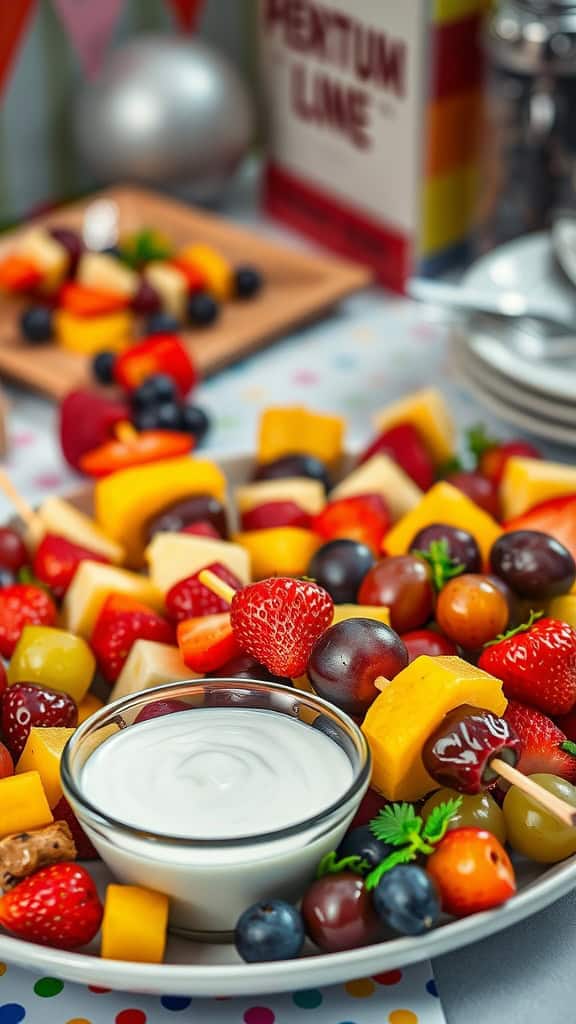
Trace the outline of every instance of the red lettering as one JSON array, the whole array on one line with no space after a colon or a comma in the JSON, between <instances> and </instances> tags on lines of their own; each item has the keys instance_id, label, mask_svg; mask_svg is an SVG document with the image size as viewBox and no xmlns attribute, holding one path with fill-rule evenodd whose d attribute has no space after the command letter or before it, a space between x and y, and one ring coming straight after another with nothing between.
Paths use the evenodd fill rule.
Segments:
<instances>
[{"instance_id":1,"label":"red lettering","mask_svg":"<svg viewBox=\"0 0 576 1024\"><path fill-rule=\"evenodd\" d=\"M397 96L401 97L405 95L406 47L404 43L397 41L390 41L384 36L379 35L376 39L376 50L374 66L374 78L381 86L395 92Z\"/></svg>"},{"instance_id":2,"label":"red lettering","mask_svg":"<svg viewBox=\"0 0 576 1024\"><path fill-rule=\"evenodd\" d=\"M264 18L266 26L270 28L279 22L284 22L286 15L286 10L288 5L287 0L265 0L264 9Z\"/></svg>"},{"instance_id":3,"label":"red lettering","mask_svg":"<svg viewBox=\"0 0 576 1024\"><path fill-rule=\"evenodd\" d=\"M308 75L305 64L295 64L292 68L292 106L296 116L305 121L315 123L344 136L355 148L364 149L370 147L371 141L368 130L369 98L365 92L357 88L336 81L323 74Z\"/></svg>"},{"instance_id":4,"label":"red lettering","mask_svg":"<svg viewBox=\"0 0 576 1024\"><path fill-rule=\"evenodd\" d=\"M337 40L337 52L335 58L336 62L343 68L347 66L349 62L350 41L351 29L352 24L350 18L343 14L335 12L332 17L332 24L336 30Z\"/></svg>"}]
</instances>

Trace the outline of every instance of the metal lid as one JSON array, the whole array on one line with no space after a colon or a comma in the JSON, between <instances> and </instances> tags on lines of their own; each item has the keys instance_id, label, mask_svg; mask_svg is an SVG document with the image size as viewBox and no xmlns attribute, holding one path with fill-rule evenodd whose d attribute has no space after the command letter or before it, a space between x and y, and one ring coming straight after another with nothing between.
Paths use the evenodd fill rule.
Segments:
<instances>
[{"instance_id":1,"label":"metal lid","mask_svg":"<svg viewBox=\"0 0 576 1024\"><path fill-rule=\"evenodd\" d=\"M487 33L487 44L492 60L501 66L517 73L532 75L546 73L567 76L576 76L576 0L501 0L500 6L489 21Z\"/></svg>"}]
</instances>

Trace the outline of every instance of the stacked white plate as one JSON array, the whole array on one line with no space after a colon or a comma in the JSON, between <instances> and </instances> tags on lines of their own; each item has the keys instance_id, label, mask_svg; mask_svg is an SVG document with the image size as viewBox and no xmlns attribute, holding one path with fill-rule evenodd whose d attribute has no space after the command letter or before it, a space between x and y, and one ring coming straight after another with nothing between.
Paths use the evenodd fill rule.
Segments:
<instances>
[{"instance_id":1,"label":"stacked white plate","mask_svg":"<svg viewBox=\"0 0 576 1024\"><path fill-rule=\"evenodd\" d=\"M559 317L574 315L573 355L569 338L561 356L554 352L555 341L548 342L535 323L532 332L518 332L514 324L489 318L473 318L468 326L455 331L452 346L453 360L465 387L496 416L524 432L553 443L576 447L576 290L555 263L550 234L538 233L507 244L480 259L469 269L462 282L462 288L470 287L493 295L495 290L519 292L549 305L552 301Z\"/></svg>"}]
</instances>

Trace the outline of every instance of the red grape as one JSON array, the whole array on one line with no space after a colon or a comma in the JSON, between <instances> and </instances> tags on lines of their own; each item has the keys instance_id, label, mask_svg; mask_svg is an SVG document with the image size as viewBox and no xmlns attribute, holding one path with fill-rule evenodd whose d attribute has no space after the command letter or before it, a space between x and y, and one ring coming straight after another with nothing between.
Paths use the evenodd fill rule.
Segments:
<instances>
[{"instance_id":1,"label":"red grape","mask_svg":"<svg viewBox=\"0 0 576 1024\"><path fill-rule=\"evenodd\" d=\"M328 952L335 952L355 948L375 942L381 933L382 927L374 909L370 895L366 890L362 878L349 872L342 872L338 874L329 874L315 881L304 895L301 910L308 936L321 949Z\"/></svg>"},{"instance_id":2,"label":"red grape","mask_svg":"<svg viewBox=\"0 0 576 1024\"><path fill-rule=\"evenodd\" d=\"M440 633L430 630L416 630L403 634L401 638L407 649L410 663L421 655L436 656L453 656L458 654L458 648L452 641Z\"/></svg>"},{"instance_id":3,"label":"red grape","mask_svg":"<svg viewBox=\"0 0 576 1024\"><path fill-rule=\"evenodd\" d=\"M15 530L8 527L0 527L0 568L4 569L15 575L22 567L28 564L29 560L28 552L23 540L19 533Z\"/></svg>"},{"instance_id":4,"label":"red grape","mask_svg":"<svg viewBox=\"0 0 576 1024\"><path fill-rule=\"evenodd\" d=\"M391 625L400 634L420 627L429 620L432 614L434 605L434 594L430 569L424 560L412 555L389 557L379 562L366 574L358 593L358 604L385 606L389 608Z\"/></svg>"},{"instance_id":5,"label":"red grape","mask_svg":"<svg viewBox=\"0 0 576 1024\"><path fill-rule=\"evenodd\" d=\"M500 513L498 486L492 480L475 471L462 471L449 475L445 481L451 484L466 495L476 504L494 518L498 520Z\"/></svg>"}]
</instances>

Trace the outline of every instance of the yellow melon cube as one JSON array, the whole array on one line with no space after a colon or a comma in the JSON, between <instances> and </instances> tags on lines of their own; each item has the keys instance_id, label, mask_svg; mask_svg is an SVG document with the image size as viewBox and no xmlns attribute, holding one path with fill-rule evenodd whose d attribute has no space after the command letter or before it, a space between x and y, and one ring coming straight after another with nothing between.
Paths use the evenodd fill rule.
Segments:
<instances>
[{"instance_id":1,"label":"yellow melon cube","mask_svg":"<svg viewBox=\"0 0 576 1024\"><path fill-rule=\"evenodd\" d=\"M62 788L60 774L60 765L63 749L75 730L71 728L39 728L33 727L30 731L26 744L15 769L17 775L30 772L35 772L39 774L48 803L51 809L57 805L62 796Z\"/></svg>"},{"instance_id":2,"label":"yellow melon cube","mask_svg":"<svg viewBox=\"0 0 576 1024\"><path fill-rule=\"evenodd\" d=\"M485 561L493 544L503 532L500 525L489 515L458 489L445 482L438 482L423 497L417 506L396 523L386 535L383 542L383 549L390 555L404 554L408 551L415 535L423 528L435 523L440 523L466 530L476 538Z\"/></svg>"},{"instance_id":3,"label":"yellow melon cube","mask_svg":"<svg viewBox=\"0 0 576 1024\"><path fill-rule=\"evenodd\" d=\"M249 554L240 544L236 543L183 533L160 533L155 534L145 553L151 580L159 590L165 593L176 583L215 562L219 562L231 570L244 584L250 582L251 576Z\"/></svg>"},{"instance_id":4,"label":"yellow melon cube","mask_svg":"<svg viewBox=\"0 0 576 1024\"><path fill-rule=\"evenodd\" d=\"M456 434L454 423L442 394L434 388L428 388L413 393L377 412L374 418L374 424L377 430L381 432L403 423L410 423L415 427L437 464L448 461L454 453Z\"/></svg>"},{"instance_id":5,"label":"yellow melon cube","mask_svg":"<svg viewBox=\"0 0 576 1024\"><path fill-rule=\"evenodd\" d=\"M234 539L249 555L252 567L252 576L257 580L272 576L301 576L306 574L310 562L317 549L323 543L321 538L312 531L297 527L275 527L266 529L241 532L235 535Z\"/></svg>"},{"instance_id":6,"label":"yellow melon cube","mask_svg":"<svg viewBox=\"0 0 576 1024\"><path fill-rule=\"evenodd\" d=\"M549 603L546 612L549 616L567 623L574 628L576 628L576 593L571 593L553 598Z\"/></svg>"},{"instance_id":7,"label":"yellow melon cube","mask_svg":"<svg viewBox=\"0 0 576 1024\"><path fill-rule=\"evenodd\" d=\"M449 712L462 705L470 705L491 711L497 715L502 715L507 705L500 680L456 657L446 656L436 657L420 656L384 686L382 691L368 710L362 729L371 749L373 761L372 785L388 800L418 800L439 786L429 775L423 765L421 754L424 743Z\"/></svg>"},{"instance_id":8,"label":"yellow melon cube","mask_svg":"<svg viewBox=\"0 0 576 1024\"><path fill-rule=\"evenodd\" d=\"M44 228L33 228L26 233L18 244L18 253L29 258L41 268L43 275L41 289L46 292L54 291L62 281L68 269L69 261L67 249Z\"/></svg>"},{"instance_id":9,"label":"yellow melon cube","mask_svg":"<svg viewBox=\"0 0 576 1024\"><path fill-rule=\"evenodd\" d=\"M553 498L576 494L576 467L566 464L514 456L507 461L500 487L500 496L504 520L515 518L536 505Z\"/></svg>"},{"instance_id":10,"label":"yellow melon cube","mask_svg":"<svg viewBox=\"0 0 576 1024\"><path fill-rule=\"evenodd\" d=\"M69 694L77 704L83 699L91 684L96 666L94 655L84 639L67 631L45 626L28 625L23 629L8 668L8 680L9 684L23 681L45 686Z\"/></svg>"},{"instance_id":11,"label":"yellow melon cube","mask_svg":"<svg viewBox=\"0 0 576 1024\"><path fill-rule=\"evenodd\" d=\"M53 533L90 550L114 564L121 564L124 560L125 554L124 549L104 532L93 519L83 513L63 498L56 496L50 496L41 503L29 534L30 545L35 548L46 533Z\"/></svg>"},{"instance_id":12,"label":"yellow melon cube","mask_svg":"<svg viewBox=\"0 0 576 1024\"><path fill-rule=\"evenodd\" d=\"M116 700L136 692L172 682L200 677L185 665L177 647L139 638L134 644L110 695L110 701Z\"/></svg>"},{"instance_id":13,"label":"yellow melon cube","mask_svg":"<svg viewBox=\"0 0 576 1024\"><path fill-rule=\"evenodd\" d=\"M135 271L111 254L100 252L86 251L82 255L78 265L77 278L78 283L84 286L113 293L131 298L136 292L139 286L139 276Z\"/></svg>"},{"instance_id":14,"label":"yellow melon cube","mask_svg":"<svg viewBox=\"0 0 576 1024\"><path fill-rule=\"evenodd\" d=\"M153 582L146 577L112 566L87 560L81 563L67 592L63 603L62 616L65 627L72 632L89 639L105 599L112 593L121 594L148 605L159 611L163 609L163 596Z\"/></svg>"},{"instance_id":15,"label":"yellow melon cube","mask_svg":"<svg viewBox=\"0 0 576 1024\"><path fill-rule=\"evenodd\" d=\"M336 463L342 455L345 422L342 417L313 412L301 406L292 407L270 407L263 412L260 422L258 448L258 463L265 463L296 452L314 456L326 464Z\"/></svg>"},{"instance_id":16,"label":"yellow melon cube","mask_svg":"<svg viewBox=\"0 0 576 1024\"><path fill-rule=\"evenodd\" d=\"M0 837L14 833L22 832L44 827L53 821L53 817L42 782L40 775L37 770L34 770L0 779Z\"/></svg>"},{"instance_id":17,"label":"yellow melon cube","mask_svg":"<svg viewBox=\"0 0 576 1024\"><path fill-rule=\"evenodd\" d=\"M235 500L239 512L243 513L269 502L289 501L293 502L310 515L317 515L325 505L325 493L323 485L319 481L308 478L299 478L296 477L258 481L235 488Z\"/></svg>"},{"instance_id":18,"label":"yellow melon cube","mask_svg":"<svg viewBox=\"0 0 576 1024\"><path fill-rule=\"evenodd\" d=\"M134 334L134 321L133 314L127 310L91 317L79 317L64 309L58 309L54 315L55 336L58 343L68 351L85 356L93 356L103 349L119 352L126 348Z\"/></svg>"},{"instance_id":19,"label":"yellow melon cube","mask_svg":"<svg viewBox=\"0 0 576 1024\"><path fill-rule=\"evenodd\" d=\"M132 961L146 963L162 963L164 955L168 922L169 902L168 897L163 894L136 886L111 885L107 888L102 925L101 956L106 959Z\"/></svg>"},{"instance_id":20,"label":"yellow melon cube","mask_svg":"<svg viewBox=\"0 0 576 1024\"><path fill-rule=\"evenodd\" d=\"M78 726L97 711L104 706L103 702L92 693L88 693L78 705Z\"/></svg>"},{"instance_id":21,"label":"yellow melon cube","mask_svg":"<svg viewBox=\"0 0 576 1024\"><path fill-rule=\"evenodd\" d=\"M179 259L197 268L202 274L206 281L206 290L210 292L218 302L224 302L231 298L233 291L233 275L231 265L219 251L208 245L199 243L185 247L178 255Z\"/></svg>"},{"instance_id":22,"label":"yellow melon cube","mask_svg":"<svg viewBox=\"0 0 576 1024\"><path fill-rule=\"evenodd\" d=\"M180 321L184 320L186 316L186 308L188 296L188 284L187 279L183 272L173 265L165 262L153 261L144 268L144 277L156 291L160 297L163 309Z\"/></svg>"},{"instance_id":23,"label":"yellow melon cube","mask_svg":"<svg viewBox=\"0 0 576 1024\"><path fill-rule=\"evenodd\" d=\"M332 624L354 618L365 618L377 620L385 624L390 625L390 615L387 607L369 605L347 604L342 604L334 606L334 615Z\"/></svg>"},{"instance_id":24,"label":"yellow melon cube","mask_svg":"<svg viewBox=\"0 0 576 1024\"><path fill-rule=\"evenodd\" d=\"M355 469L342 480L330 493L330 500L369 494L378 494L385 500L394 522L417 506L423 495L422 491L394 460L383 454L377 454Z\"/></svg>"},{"instance_id":25,"label":"yellow melon cube","mask_svg":"<svg viewBox=\"0 0 576 1024\"><path fill-rule=\"evenodd\" d=\"M95 516L98 523L108 536L125 548L128 565L135 567L141 566L145 542L145 528L150 519L179 501L197 494L209 494L221 502L225 501L226 489L226 479L217 465L212 461L192 458L185 456L146 465L133 467L113 474L97 482L95 486Z\"/></svg>"}]
</instances>

